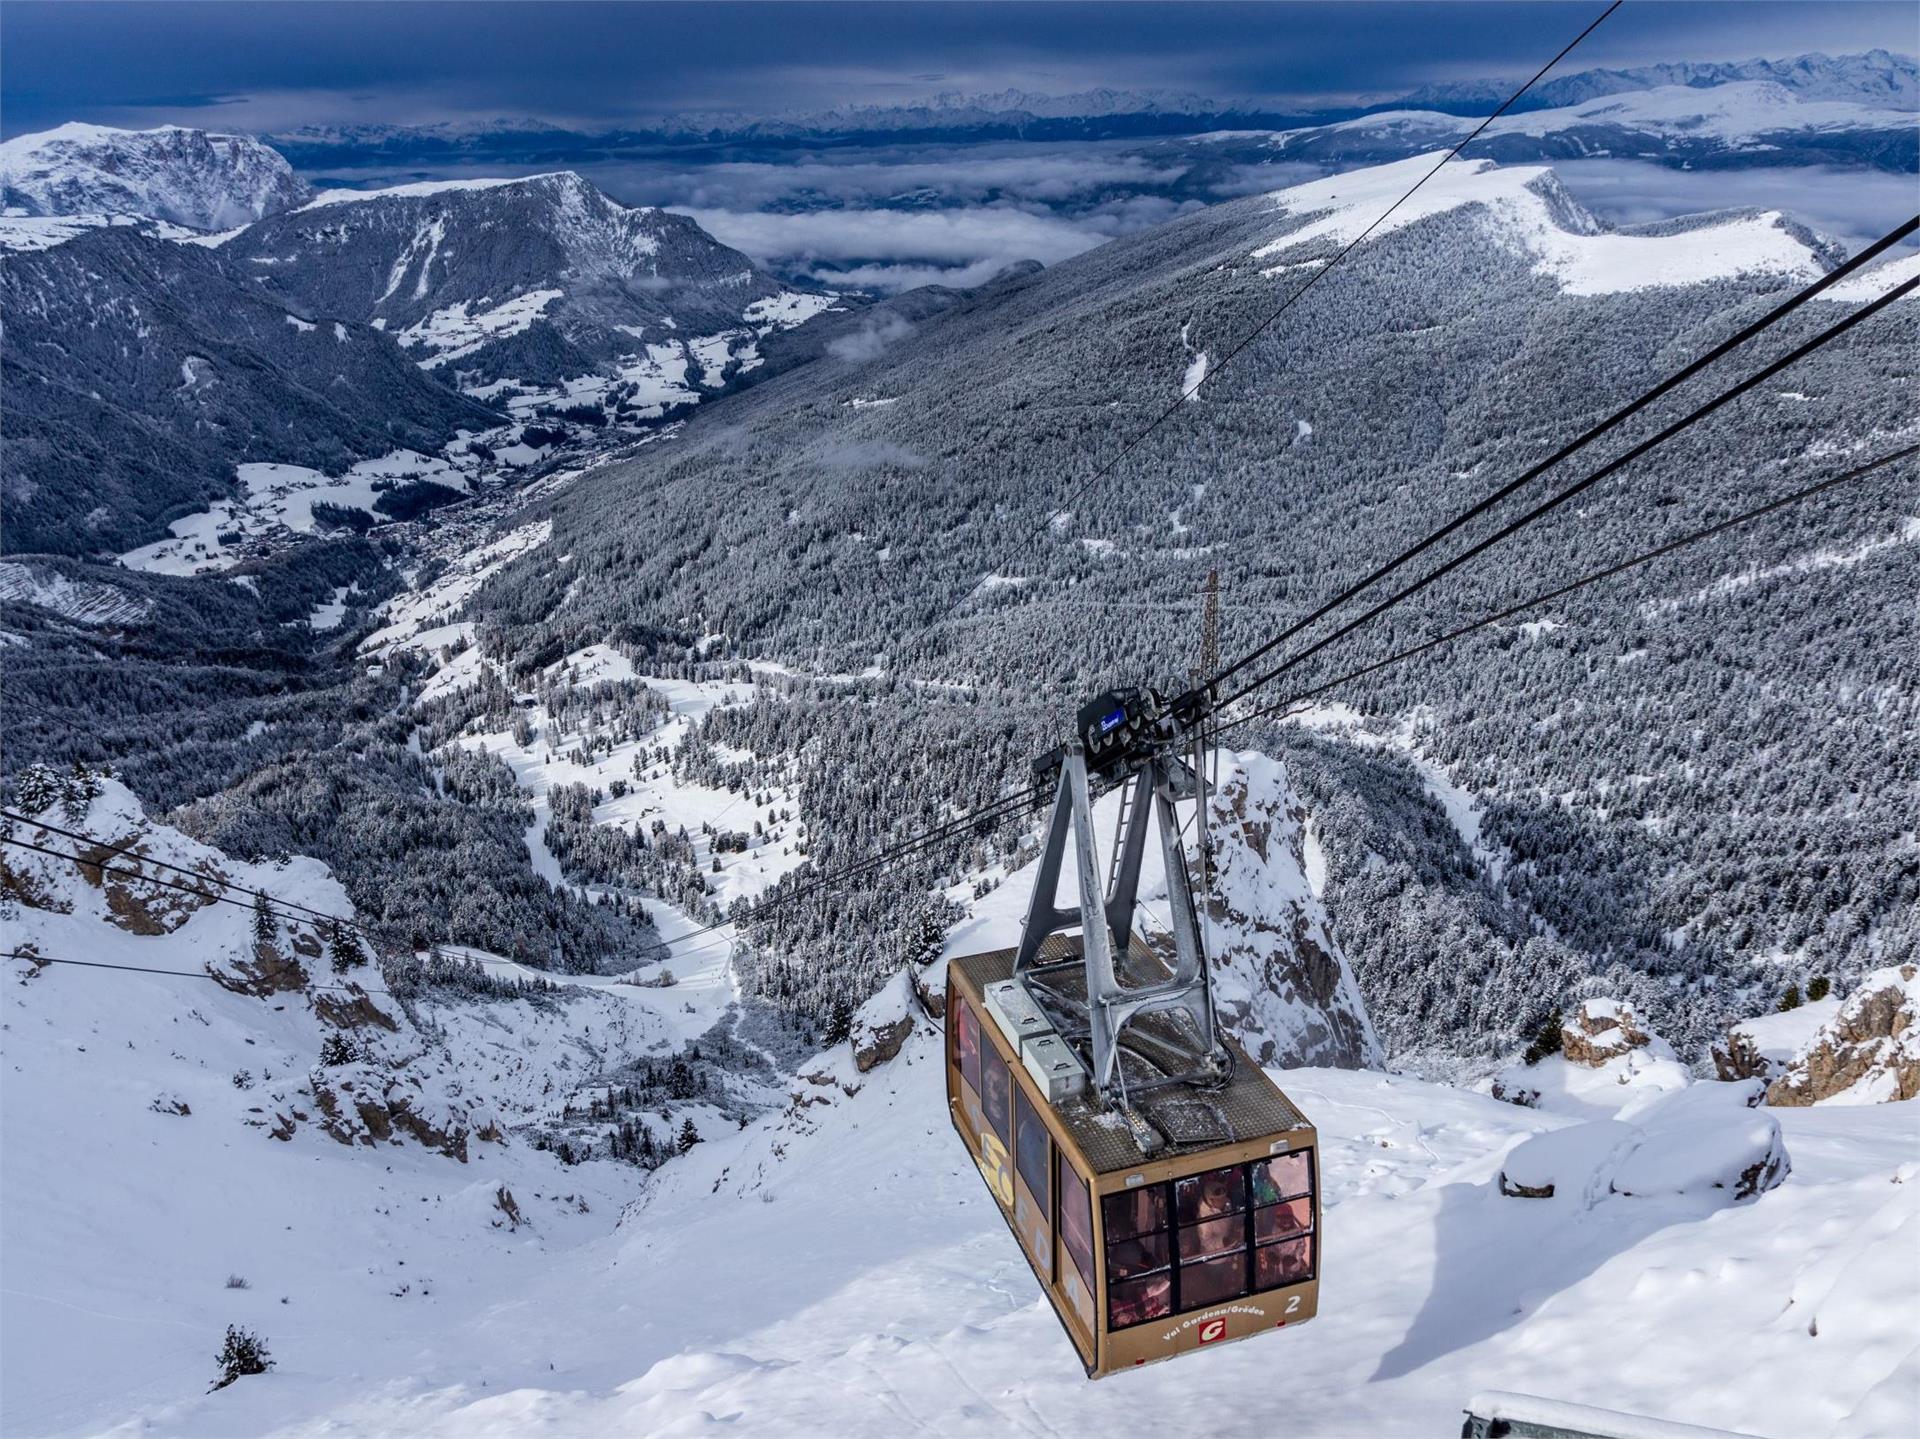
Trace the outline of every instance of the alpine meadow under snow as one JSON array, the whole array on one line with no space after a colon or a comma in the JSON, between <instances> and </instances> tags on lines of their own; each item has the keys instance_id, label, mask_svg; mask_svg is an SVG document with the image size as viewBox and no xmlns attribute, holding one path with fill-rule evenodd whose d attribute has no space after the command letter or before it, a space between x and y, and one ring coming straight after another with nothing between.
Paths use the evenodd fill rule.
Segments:
<instances>
[{"instance_id":1,"label":"alpine meadow under snow","mask_svg":"<svg viewBox=\"0 0 1920 1439\"><path fill-rule=\"evenodd\" d=\"M1333 644L1300 654L1346 613L1252 663L1227 689L1296 658L1221 716L1205 810L1183 797L1178 839L1149 844L1131 927L1170 950L1181 865L1205 866L1198 918L1219 1023L1318 1130L1318 1311L1311 1323L1091 1382L947 1111L946 961L1017 943L1042 855L1034 769L1090 695L1123 684L1187 690L1216 585L1219 658L1240 657L1848 259L1857 247L1778 200L1629 224L1607 220L1559 163L1622 158L1717 177L1762 164L1914 176L1915 62L1883 52L1554 74L1457 158L1441 159L1505 93L1447 81L1338 117L1292 117L1184 96L997 94L766 118L706 115L604 133L541 124L305 126L266 136L73 124L0 144L4 749L0 831L0 1433L26 1435L1134 1434L1413 1436L1604 1409L1623 1436L1684 1424L1773 1439L1906 1439L1920 1430L1920 691L1913 632L1920 581L1920 303L1911 241L1826 291L1369 595L1379 599L1774 359L1875 306L1857 325ZM980 284L859 285L618 191L601 160L674 154L734 185L776 145L796 171L885 147L1048 144L1064 136L1157 156L1169 204L1059 264L984 265ZM1900 462L1480 628L1480 618L1887 454ZM741 236L857 207L811 171ZM1125 808L1110 784L1091 805L1102 867Z\"/></svg>"}]
</instances>

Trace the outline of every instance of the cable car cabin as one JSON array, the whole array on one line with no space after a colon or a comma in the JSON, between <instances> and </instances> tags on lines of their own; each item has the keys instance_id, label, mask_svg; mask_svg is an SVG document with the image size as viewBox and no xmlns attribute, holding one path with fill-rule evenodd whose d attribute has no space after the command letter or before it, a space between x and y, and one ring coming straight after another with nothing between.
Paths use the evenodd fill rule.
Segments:
<instances>
[{"instance_id":1,"label":"cable car cabin","mask_svg":"<svg viewBox=\"0 0 1920 1439\"><path fill-rule=\"evenodd\" d=\"M1236 1045L1231 1080L1214 1090L1173 1089L1139 1097L1134 1107L1164 1142L1149 1156L1125 1114L1092 1104L1082 1065L1013 978L1015 949L952 959L947 990L947 1087L952 1118L1091 1378L1305 1321L1317 1310L1320 1212L1316 1133L1290 1101ZM1079 952L1078 937L1053 936L1046 947L1056 956Z\"/></svg>"}]
</instances>

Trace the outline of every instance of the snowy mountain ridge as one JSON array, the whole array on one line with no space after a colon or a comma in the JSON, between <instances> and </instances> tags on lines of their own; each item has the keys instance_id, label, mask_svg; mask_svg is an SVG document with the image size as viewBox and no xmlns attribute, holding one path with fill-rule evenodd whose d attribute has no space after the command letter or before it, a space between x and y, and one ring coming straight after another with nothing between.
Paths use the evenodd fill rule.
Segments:
<instances>
[{"instance_id":1,"label":"snowy mountain ridge","mask_svg":"<svg viewBox=\"0 0 1920 1439\"><path fill-rule=\"evenodd\" d=\"M22 216L139 215L200 231L223 231L302 204L311 191L277 151L257 139L169 125L138 132L77 122L0 143L0 208Z\"/></svg>"},{"instance_id":2,"label":"snowy mountain ridge","mask_svg":"<svg viewBox=\"0 0 1920 1439\"><path fill-rule=\"evenodd\" d=\"M222 252L257 270L266 289L323 313L350 315L393 334L422 364L480 399L501 400L524 417L540 406L605 408L651 420L727 388L760 365L759 341L834 306L835 296L784 285L677 213L616 203L576 173L563 171L531 176L418 182L380 190L325 192L301 208L254 225L226 243Z\"/></svg>"},{"instance_id":3,"label":"snowy mountain ridge","mask_svg":"<svg viewBox=\"0 0 1920 1439\"><path fill-rule=\"evenodd\" d=\"M1253 252L1254 259L1273 263L1273 274L1301 260L1282 258L1308 246L1342 246L1368 232L1376 239L1436 215L1462 210L1481 217L1484 230L1494 240L1527 256L1569 294L1588 296L1750 277L1809 280L1826 271L1838 251L1777 211L1738 212L1646 229L1612 231L1580 205L1546 166L1499 166L1489 160L1453 160L1381 224L1377 218L1442 157L1437 152L1293 187L1270 196L1278 212L1304 222Z\"/></svg>"}]
</instances>

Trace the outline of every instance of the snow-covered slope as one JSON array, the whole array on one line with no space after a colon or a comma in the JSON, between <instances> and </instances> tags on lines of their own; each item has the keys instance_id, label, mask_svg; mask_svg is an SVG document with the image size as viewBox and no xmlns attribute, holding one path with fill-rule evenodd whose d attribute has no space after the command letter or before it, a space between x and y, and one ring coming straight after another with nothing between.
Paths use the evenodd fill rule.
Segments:
<instances>
[{"instance_id":1,"label":"snow-covered slope","mask_svg":"<svg viewBox=\"0 0 1920 1439\"><path fill-rule=\"evenodd\" d=\"M275 292L326 313L353 317L386 329L428 370L485 396L635 411L650 418L726 386L760 363L755 343L768 333L798 324L833 303L831 296L790 290L680 214L617 204L575 173L565 172L519 178L422 182L381 191L327 191L299 210L247 229L224 248Z\"/></svg>"},{"instance_id":2,"label":"snow-covered slope","mask_svg":"<svg viewBox=\"0 0 1920 1439\"><path fill-rule=\"evenodd\" d=\"M298 205L308 197L309 189L277 151L250 137L218 134L173 125L142 132L71 122L50 131L20 136L0 146L0 205L11 214L41 216L136 215L202 231L225 230Z\"/></svg>"},{"instance_id":3,"label":"snow-covered slope","mask_svg":"<svg viewBox=\"0 0 1920 1439\"><path fill-rule=\"evenodd\" d=\"M1089 1385L945 1118L937 1039L924 1024L897 1060L861 1076L844 1052L806 1067L784 1112L702 1145L639 1188L630 1173L596 1160L543 1178L512 1148L467 1168L408 1149L354 1170L326 1151L255 1140L262 1155L182 1149L193 1120L144 1113L111 1020L87 1038L99 1061L67 1064L66 1102L120 1117L113 1132L170 1165L181 1158L226 1175L230 1210L190 1171L169 1174L169 1201L148 1221L137 1189L70 1183L63 1217L23 1187L7 1221L51 1225L48 1258L9 1278L8 1329L38 1362L8 1365L9 1411L48 1434L139 1419L150 1434L488 1436L755 1432L841 1436L1194 1432L1197 1414L1222 1439L1284 1432L1333 1438L1451 1433L1471 1392L1499 1387L1788 1439L1903 1439L1917 1379L1915 1301L1902 1266L1920 1222L1920 1167L1892 1109L1782 1113L1795 1171L1783 1186L1737 1207L1682 1195L1605 1199L1589 1209L1501 1196L1496 1179L1507 1150L1559 1121L1453 1089L1371 1073L1304 1069L1276 1075L1319 1126L1328 1192L1322 1313L1301 1329ZM278 1368L208 1397L202 1393L222 1324L238 1319L270 1340ZM77 1374L68 1355L98 1348L102 1323L123 1348L109 1372ZM47 1027L14 1024L32 1060L58 1051ZM509 1229L494 1196L504 1182L533 1223ZM228 1271L254 1288L222 1290Z\"/></svg>"},{"instance_id":4,"label":"snow-covered slope","mask_svg":"<svg viewBox=\"0 0 1920 1439\"><path fill-rule=\"evenodd\" d=\"M1486 160L1452 161L1372 232L1375 238L1444 212L1469 211L1481 219L1486 236L1529 259L1571 295L1593 295L1746 276L1812 279L1825 270L1825 246L1779 211L1739 212L1646 231L1610 231L1571 197L1550 170L1539 166L1500 166ZM1254 257L1277 269L1332 247L1343 246L1359 236L1441 158L1428 154L1275 192L1272 198L1279 212L1304 222L1254 252Z\"/></svg>"},{"instance_id":5,"label":"snow-covered slope","mask_svg":"<svg viewBox=\"0 0 1920 1439\"><path fill-rule=\"evenodd\" d=\"M1449 1431L1470 1393L1495 1387L1766 1435L1902 1439L1920 1378L1920 1315L1905 1267L1920 1221L1911 1106L1788 1109L1777 1116L1792 1174L1755 1197L1656 1183L1571 1203L1503 1195L1499 1178L1524 1143L1578 1121L1380 1072L1305 1068L1274 1072L1321 1132L1327 1259L1320 1317L1297 1330L1090 1386L945 1118L938 1028L916 1013L897 1056L862 1074L846 1043L794 1065L781 1103L736 1126L696 1105L704 1141L652 1173L599 1156L569 1165L528 1141L621 1059L672 1052L688 1033L681 992L605 982L512 1001L425 992L408 1007L305 954L301 926L281 921L266 963L248 911L12 856L4 879L9 948L177 971L173 976L6 961L0 1222L9 1263L0 1305L0 1395L10 1432L224 1436L784 1433L799 1436L1132 1432L1256 1434L1407 1436ZM110 783L76 823L203 872L345 913L345 895L311 859L246 866L149 821ZM461 1125L466 1148L329 1121L317 1094L364 1097L397 1082L439 1134ZM257 1332L276 1367L207 1394L226 1325ZM1705 1085L1683 1118L1716 1142L1751 1119L1735 1085ZM329 1036L378 1050L373 1059L322 1055ZM1636 1177L1687 1168L1644 1156ZM1635 1112L1650 1141L1674 1130Z\"/></svg>"}]
</instances>

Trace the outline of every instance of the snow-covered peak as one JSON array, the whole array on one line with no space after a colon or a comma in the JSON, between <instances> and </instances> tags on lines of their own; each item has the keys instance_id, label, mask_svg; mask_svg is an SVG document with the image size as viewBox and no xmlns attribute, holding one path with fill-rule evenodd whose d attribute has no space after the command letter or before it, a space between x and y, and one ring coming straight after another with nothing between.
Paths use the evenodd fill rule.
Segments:
<instances>
[{"instance_id":1,"label":"snow-covered peak","mask_svg":"<svg viewBox=\"0 0 1920 1439\"><path fill-rule=\"evenodd\" d=\"M1593 295L1706 282L1749 275L1774 275L1807 281L1826 268L1806 235L1778 211L1755 211L1708 218L1683 229L1669 224L1661 234L1611 232L1567 193L1551 170L1543 166L1499 166L1488 160L1451 160L1371 232L1374 239L1442 213L1473 210L1491 236L1526 257L1570 294ZM1274 192L1272 198L1282 216L1305 221L1253 253L1261 261L1309 246L1344 245L1357 238L1441 159L1431 153Z\"/></svg>"},{"instance_id":2,"label":"snow-covered peak","mask_svg":"<svg viewBox=\"0 0 1920 1439\"><path fill-rule=\"evenodd\" d=\"M281 155L255 139L174 126L138 131L72 122L49 131L17 137L0 146L0 205L13 215L30 216L117 214L142 216L198 230L222 230L302 204L310 192Z\"/></svg>"}]
</instances>

